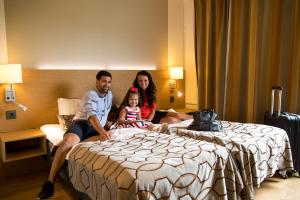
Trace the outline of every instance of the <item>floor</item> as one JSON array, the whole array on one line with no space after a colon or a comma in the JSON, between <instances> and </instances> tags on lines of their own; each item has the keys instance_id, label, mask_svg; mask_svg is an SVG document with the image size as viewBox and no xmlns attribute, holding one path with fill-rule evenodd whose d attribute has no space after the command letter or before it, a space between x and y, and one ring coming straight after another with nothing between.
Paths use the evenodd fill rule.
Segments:
<instances>
[{"instance_id":1,"label":"floor","mask_svg":"<svg viewBox=\"0 0 300 200\"><path fill-rule=\"evenodd\" d=\"M18 200L22 199L23 200L36 199L38 193L45 179L48 175L48 171L43 170L45 171L41 171L26 175L16 178L12 178L9 180L4 181L6 182L0 182L0 200ZM74 200L78 199L70 186L66 184L60 179L58 178L56 183L55 186L55 194L53 198L50 199L61 200Z\"/></svg>"},{"instance_id":2,"label":"floor","mask_svg":"<svg viewBox=\"0 0 300 200\"><path fill-rule=\"evenodd\" d=\"M36 199L36 195L40 189L40 186L43 182L48 173L49 172L44 170L27 175L0 182L0 199L10 200L31 199ZM291 177L287 179L283 179L280 177L276 177L274 178L270 178L264 181L264 182L259 189L255 189L255 200L264 200L268 199L277 200L291 200L300 199L300 192L299 188L300 184L300 177ZM58 179L55 185L55 195L50 199L59 200L63 199L66 200L77 200L78 198L71 188L71 186L65 184L62 180Z\"/></svg>"},{"instance_id":3,"label":"floor","mask_svg":"<svg viewBox=\"0 0 300 200\"><path fill-rule=\"evenodd\" d=\"M274 176L276 177L269 178L265 180L262 184L260 188L256 188L255 191L255 200L264 200L268 199L275 200L291 200L300 199L300 192L299 188L300 184L300 177L298 176L290 177L287 179L283 179L279 176Z\"/></svg>"}]
</instances>

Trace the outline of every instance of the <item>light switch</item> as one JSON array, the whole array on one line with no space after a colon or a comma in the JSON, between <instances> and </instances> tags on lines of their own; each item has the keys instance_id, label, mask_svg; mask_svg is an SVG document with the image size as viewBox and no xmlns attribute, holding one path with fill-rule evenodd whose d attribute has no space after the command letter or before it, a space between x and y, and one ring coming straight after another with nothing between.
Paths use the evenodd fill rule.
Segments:
<instances>
[{"instance_id":1,"label":"light switch","mask_svg":"<svg viewBox=\"0 0 300 200\"><path fill-rule=\"evenodd\" d=\"M5 97L6 102L14 102L16 99L15 94L15 90L8 88L6 88Z\"/></svg>"}]
</instances>

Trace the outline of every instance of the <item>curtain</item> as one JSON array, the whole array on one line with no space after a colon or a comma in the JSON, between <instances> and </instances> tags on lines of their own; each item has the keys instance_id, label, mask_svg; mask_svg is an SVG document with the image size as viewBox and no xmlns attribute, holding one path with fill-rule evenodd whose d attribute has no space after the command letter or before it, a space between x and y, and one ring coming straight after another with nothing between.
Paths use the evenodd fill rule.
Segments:
<instances>
[{"instance_id":1,"label":"curtain","mask_svg":"<svg viewBox=\"0 0 300 200\"><path fill-rule=\"evenodd\" d=\"M200 109L209 108L214 108L218 114L220 119L245 122L262 122L263 118L264 112L270 110L271 98L271 87L274 85L279 85L283 87L282 110L300 114L300 0L195 0L195 28L196 64L198 84L199 106Z\"/></svg>"}]
</instances>

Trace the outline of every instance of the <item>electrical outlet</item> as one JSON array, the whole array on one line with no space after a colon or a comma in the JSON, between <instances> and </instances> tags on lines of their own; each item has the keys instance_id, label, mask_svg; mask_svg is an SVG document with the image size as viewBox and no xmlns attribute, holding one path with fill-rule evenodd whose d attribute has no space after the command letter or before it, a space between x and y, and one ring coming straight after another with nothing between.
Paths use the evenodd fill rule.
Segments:
<instances>
[{"instance_id":1,"label":"electrical outlet","mask_svg":"<svg viewBox=\"0 0 300 200\"><path fill-rule=\"evenodd\" d=\"M6 111L6 119L8 120L12 119L16 119L16 110L8 110L10 111Z\"/></svg>"}]
</instances>

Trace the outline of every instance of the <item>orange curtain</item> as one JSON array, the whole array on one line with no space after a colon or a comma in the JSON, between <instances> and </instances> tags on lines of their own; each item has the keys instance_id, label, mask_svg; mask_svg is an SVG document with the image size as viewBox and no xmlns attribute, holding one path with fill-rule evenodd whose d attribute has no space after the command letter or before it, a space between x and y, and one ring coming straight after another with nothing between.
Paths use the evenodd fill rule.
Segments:
<instances>
[{"instance_id":1,"label":"orange curtain","mask_svg":"<svg viewBox=\"0 0 300 200\"><path fill-rule=\"evenodd\" d=\"M196 62L198 82L199 108L214 108L218 114L220 119L245 122L262 122L263 118L264 112L270 109L270 94L272 85L281 85L283 88L282 110L300 114L300 1L296 0L253 0L249 1L243 0L195 0L195 30L196 52Z\"/></svg>"}]
</instances>

